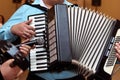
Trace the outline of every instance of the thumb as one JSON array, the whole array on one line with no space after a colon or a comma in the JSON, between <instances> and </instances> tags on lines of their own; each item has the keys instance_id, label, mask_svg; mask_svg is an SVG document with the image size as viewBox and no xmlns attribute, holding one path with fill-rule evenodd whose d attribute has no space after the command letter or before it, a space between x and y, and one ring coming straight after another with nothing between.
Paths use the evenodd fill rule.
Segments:
<instances>
[{"instance_id":1,"label":"thumb","mask_svg":"<svg viewBox=\"0 0 120 80\"><path fill-rule=\"evenodd\" d=\"M29 24L28 25L32 22L32 18L31 20L25 21L25 24Z\"/></svg>"}]
</instances>

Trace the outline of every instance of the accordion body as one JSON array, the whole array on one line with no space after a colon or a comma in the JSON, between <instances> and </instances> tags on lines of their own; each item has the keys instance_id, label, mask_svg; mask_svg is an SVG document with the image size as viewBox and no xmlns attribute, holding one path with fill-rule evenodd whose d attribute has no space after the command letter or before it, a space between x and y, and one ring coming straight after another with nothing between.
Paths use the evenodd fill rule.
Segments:
<instances>
[{"instance_id":1,"label":"accordion body","mask_svg":"<svg viewBox=\"0 0 120 80\"><path fill-rule=\"evenodd\" d=\"M112 71L114 67L116 60L117 60L115 56L114 43L120 41L118 37L120 35L118 30L119 26L116 26L117 20L105 15L101 13L96 12L91 10L82 8L77 6L69 6L62 4L63 5L57 4L59 5L55 5L52 9L48 10L47 17L47 22L44 18L45 24L47 26L45 26L43 31L40 32L43 34L45 34L45 36L41 36L45 39L45 43L43 46L44 49L48 51L45 52L47 56L45 64L47 65L45 69L42 70L50 70L48 69L52 66L53 67L55 66L56 67L61 65L61 63L65 63L63 65L70 63L69 67L67 66L70 71L73 71L77 74L75 75L81 74L88 80L109 80L111 79ZM53 64L57 62L58 62L58 65L56 66ZM35 62L39 62L40 61L32 60ZM39 72L42 69L38 69ZM37 71L37 68L34 70ZM38 51L40 50L39 48ZM44 63L39 63L42 64Z\"/></svg>"},{"instance_id":2,"label":"accordion body","mask_svg":"<svg viewBox=\"0 0 120 80\"><path fill-rule=\"evenodd\" d=\"M51 30L48 31L48 22L46 13L42 13L44 14L37 14L28 16L29 21L31 19L32 19L32 23L30 25L34 27L35 29L36 34L35 35L31 40L35 40L39 38L45 39L44 40L44 44L41 45L37 44L36 44L35 48L30 51L29 59L30 63L30 68L28 69L32 72L43 72L53 70L53 68L56 69L54 68L58 69L59 64L61 66L67 65L66 66L71 63L72 58L71 53L70 45L68 41L69 40L69 36L66 36L67 34L64 36L59 36L55 37L54 31L50 32ZM61 32L59 35L63 34L65 33L63 33L61 28L60 27L57 31L57 32ZM60 38L64 38L64 43L63 41L62 43L63 40L59 40ZM66 53L69 52L69 54L63 54ZM48 36L49 32L50 34L48 38ZM53 25L55 25L54 23ZM68 30L67 28L66 30ZM57 40L55 40L56 38Z\"/></svg>"}]
</instances>

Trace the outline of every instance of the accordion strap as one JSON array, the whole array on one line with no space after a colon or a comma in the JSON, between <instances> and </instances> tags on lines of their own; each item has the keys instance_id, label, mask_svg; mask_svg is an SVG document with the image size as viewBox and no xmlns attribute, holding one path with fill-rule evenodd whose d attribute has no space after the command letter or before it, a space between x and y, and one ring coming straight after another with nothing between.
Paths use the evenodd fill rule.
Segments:
<instances>
[{"instance_id":1,"label":"accordion strap","mask_svg":"<svg viewBox=\"0 0 120 80\"><path fill-rule=\"evenodd\" d=\"M47 8L43 7L38 4L34 4L26 3L25 4L36 8L44 11L47 12Z\"/></svg>"}]
</instances>

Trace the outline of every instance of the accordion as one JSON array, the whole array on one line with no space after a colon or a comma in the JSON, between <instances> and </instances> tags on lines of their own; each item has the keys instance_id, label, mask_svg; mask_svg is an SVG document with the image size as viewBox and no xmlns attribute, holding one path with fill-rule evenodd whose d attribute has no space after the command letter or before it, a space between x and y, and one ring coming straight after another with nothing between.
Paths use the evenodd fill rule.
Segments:
<instances>
[{"instance_id":1,"label":"accordion","mask_svg":"<svg viewBox=\"0 0 120 80\"><path fill-rule=\"evenodd\" d=\"M119 32L119 26L116 26L117 20L103 14L87 9L82 8L77 6L69 6L62 4L56 4L52 9L48 10L48 12L44 14L36 15L29 15L30 20L32 16L34 18L37 16L43 16L42 18L38 17L39 18L44 20L38 20L34 23L33 27L38 22L40 23L37 25L43 25L44 23L44 27L39 27L43 29L39 29L39 30L42 35L38 37L43 37L45 41L45 43L42 47L42 52L40 48L34 51L37 52L41 52L43 56L44 52L45 54L45 58L41 56L38 56L42 58L37 58L37 60L34 60L37 54L36 53L34 58L32 52L30 55L30 67L34 64L40 64L43 66L39 66L33 71L37 71L49 70L50 66L54 67L56 65L50 65L57 62L64 63L71 63L71 66L68 67L69 70L76 72L76 74L81 74L88 80L110 80L111 78L112 71L114 67L116 60L117 60L115 56L114 43L120 41L118 36L120 35ZM45 59L45 63L44 61L36 61L41 59ZM37 36L37 32L36 30L36 34ZM31 67L34 68L35 66ZM42 65L45 64L45 66ZM40 69L37 68L39 67Z\"/></svg>"}]
</instances>

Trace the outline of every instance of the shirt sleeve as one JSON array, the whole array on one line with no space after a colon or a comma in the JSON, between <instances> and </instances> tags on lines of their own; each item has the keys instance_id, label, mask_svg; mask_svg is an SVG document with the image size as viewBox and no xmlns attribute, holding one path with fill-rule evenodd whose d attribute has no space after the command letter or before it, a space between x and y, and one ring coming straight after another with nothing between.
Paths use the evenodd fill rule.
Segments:
<instances>
[{"instance_id":1,"label":"shirt sleeve","mask_svg":"<svg viewBox=\"0 0 120 80\"><path fill-rule=\"evenodd\" d=\"M16 24L21 22L22 20L23 22L22 14L23 16L24 8L22 7L18 9L11 17L2 27L0 30L0 38L1 40L14 41L16 40L17 36L11 33L11 27Z\"/></svg>"},{"instance_id":2,"label":"shirt sleeve","mask_svg":"<svg viewBox=\"0 0 120 80\"><path fill-rule=\"evenodd\" d=\"M36 8L32 7L28 5L22 5L10 18L2 27L0 30L0 39L3 40L11 41L12 42L16 40L17 38L17 36L11 33L11 29L13 25L23 22L27 20L28 20L28 16L30 15L43 13L43 11Z\"/></svg>"},{"instance_id":3,"label":"shirt sleeve","mask_svg":"<svg viewBox=\"0 0 120 80\"><path fill-rule=\"evenodd\" d=\"M73 4L69 2L65 0L64 0L64 4L71 5Z\"/></svg>"}]
</instances>

